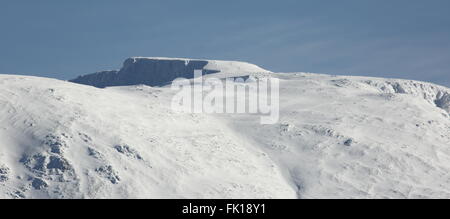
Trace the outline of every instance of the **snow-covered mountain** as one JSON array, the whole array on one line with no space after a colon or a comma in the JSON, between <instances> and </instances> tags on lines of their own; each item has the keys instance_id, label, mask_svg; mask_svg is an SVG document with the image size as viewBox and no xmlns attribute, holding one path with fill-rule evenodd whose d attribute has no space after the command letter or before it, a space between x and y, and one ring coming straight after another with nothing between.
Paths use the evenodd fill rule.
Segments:
<instances>
[{"instance_id":1,"label":"snow-covered mountain","mask_svg":"<svg viewBox=\"0 0 450 219\"><path fill-rule=\"evenodd\" d=\"M0 75L0 198L450 198L450 89L428 83L405 80L298 73L272 73L249 63L161 58L129 58L121 70L98 73L73 80L79 84L53 79L11 75ZM167 84L178 76L189 77L195 68L202 68L204 73L222 78L240 76L268 76L280 79L280 122L274 125L260 125L258 115L240 114L181 114L171 111L171 100L175 92Z\"/></svg>"}]
</instances>

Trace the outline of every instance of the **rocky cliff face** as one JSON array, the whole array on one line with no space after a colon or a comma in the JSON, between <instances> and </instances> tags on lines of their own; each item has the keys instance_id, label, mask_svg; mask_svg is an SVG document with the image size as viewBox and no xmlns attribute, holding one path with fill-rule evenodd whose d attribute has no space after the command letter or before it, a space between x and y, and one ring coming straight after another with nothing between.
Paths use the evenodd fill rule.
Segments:
<instances>
[{"instance_id":1,"label":"rocky cliff face","mask_svg":"<svg viewBox=\"0 0 450 219\"><path fill-rule=\"evenodd\" d=\"M194 70L202 70L204 75L207 74L222 72L230 72L234 73L243 72L266 72L268 71L248 63L240 62L214 61L208 60L179 59L162 58L129 58L124 63L123 67L117 71L105 71L82 76L69 81L76 83L94 86L101 88L112 86L121 86L142 84L152 86L163 86L168 84L177 78L194 78Z\"/></svg>"}]
</instances>

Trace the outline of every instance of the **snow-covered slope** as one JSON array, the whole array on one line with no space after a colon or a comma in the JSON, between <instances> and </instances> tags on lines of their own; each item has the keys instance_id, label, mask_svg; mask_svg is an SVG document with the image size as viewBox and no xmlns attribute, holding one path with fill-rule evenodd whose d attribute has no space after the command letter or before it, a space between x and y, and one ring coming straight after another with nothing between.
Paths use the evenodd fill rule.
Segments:
<instances>
[{"instance_id":1,"label":"snow-covered slope","mask_svg":"<svg viewBox=\"0 0 450 219\"><path fill-rule=\"evenodd\" d=\"M295 193L282 176L274 162L259 149L238 138L224 125L214 119L200 115L186 115L174 114L166 103L169 96L164 90L141 86L124 87L111 89L100 89L51 79L15 76L0 76L0 143L0 164L3 168L0 190L0 197L5 198L15 197L38 198L135 198L242 197L270 198L285 197L295 197Z\"/></svg>"},{"instance_id":2,"label":"snow-covered slope","mask_svg":"<svg viewBox=\"0 0 450 219\"><path fill-rule=\"evenodd\" d=\"M176 114L171 109L171 100L175 92L168 87L154 87L135 85L101 89L52 79L9 75L0 75L0 198L255 198L450 198L450 101L448 88L422 82L389 79L322 75L302 73L279 74L267 72L264 73L280 79L280 123L273 125L260 125L258 115L236 114ZM229 63L217 62L221 69L230 68ZM215 76L228 77L222 71ZM244 76L246 69L239 73Z\"/></svg>"},{"instance_id":3,"label":"snow-covered slope","mask_svg":"<svg viewBox=\"0 0 450 219\"><path fill-rule=\"evenodd\" d=\"M268 71L250 63L233 61L203 60L196 59L174 58L148 57L133 57L126 60L120 70L105 71L81 76L70 81L77 83L95 86L101 88L112 86L118 86L142 84L153 86L163 86L168 84L177 78L194 78L194 70L203 70L204 75L215 73L230 74L238 75L252 73L267 73Z\"/></svg>"},{"instance_id":4,"label":"snow-covered slope","mask_svg":"<svg viewBox=\"0 0 450 219\"><path fill-rule=\"evenodd\" d=\"M238 133L245 133L247 139L266 151L277 163L281 170L285 171L288 181L296 185L298 197L303 198L450 198L450 120L448 106L449 89L425 83L412 81L305 74L284 74L278 76L282 78L280 99L281 107L279 125L261 126L249 118L236 118L231 120L225 118Z\"/></svg>"}]
</instances>

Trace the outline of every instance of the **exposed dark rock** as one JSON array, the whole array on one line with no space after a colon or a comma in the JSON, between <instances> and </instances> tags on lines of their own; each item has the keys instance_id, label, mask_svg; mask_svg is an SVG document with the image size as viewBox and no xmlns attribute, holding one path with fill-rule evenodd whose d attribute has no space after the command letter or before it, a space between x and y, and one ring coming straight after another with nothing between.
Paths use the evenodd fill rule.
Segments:
<instances>
[{"instance_id":1,"label":"exposed dark rock","mask_svg":"<svg viewBox=\"0 0 450 219\"><path fill-rule=\"evenodd\" d=\"M407 93L400 83L391 83L391 85L395 93L402 94L403 94Z\"/></svg>"},{"instance_id":2,"label":"exposed dark rock","mask_svg":"<svg viewBox=\"0 0 450 219\"><path fill-rule=\"evenodd\" d=\"M136 159L141 160L143 159L141 155L135 150L131 148L127 145L117 145L113 147L118 151L118 152L123 154L129 157L135 158Z\"/></svg>"},{"instance_id":3,"label":"exposed dark rock","mask_svg":"<svg viewBox=\"0 0 450 219\"><path fill-rule=\"evenodd\" d=\"M61 156L56 154L54 155L48 155L40 153L41 154L36 154L32 156L25 155L20 161L29 170L33 173L40 177L49 176L59 176L63 178L66 176L75 176L75 172L73 168L66 159Z\"/></svg>"},{"instance_id":4,"label":"exposed dark rock","mask_svg":"<svg viewBox=\"0 0 450 219\"><path fill-rule=\"evenodd\" d=\"M90 147L88 149L88 155L97 159L102 159L103 157L101 153L94 149Z\"/></svg>"},{"instance_id":5,"label":"exposed dark rock","mask_svg":"<svg viewBox=\"0 0 450 219\"><path fill-rule=\"evenodd\" d=\"M50 134L49 136L48 134L45 138L44 144L50 147L50 149L52 153L61 154L64 147L66 147L66 144L62 137Z\"/></svg>"},{"instance_id":6,"label":"exposed dark rock","mask_svg":"<svg viewBox=\"0 0 450 219\"><path fill-rule=\"evenodd\" d=\"M34 189L39 190L40 190L44 188L48 187L48 184L43 180L39 178L34 178L31 184Z\"/></svg>"},{"instance_id":7,"label":"exposed dark rock","mask_svg":"<svg viewBox=\"0 0 450 219\"><path fill-rule=\"evenodd\" d=\"M142 84L152 86L163 86L171 82L177 78L194 78L194 70L202 70L204 74L219 72L205 69L204 68L208 63L208 61L198 60L192 60L188 62L183 60L170 60L139 58L130 58L125 61L121 70L107 71L81 76L69 81L76 83L94 86L97 87L102 88L110 86L121 86Z\"/></svg>"},{"instance_id":8,"label":"exposed dark rock","mask_svg":"<svg viewBox=\"0 0 450 219\"><path fill-rule=\"evenodd\" d=\"M352 145L354 141L353 139L349 139L345 141L344 144L346 146L352 146Z\"/></svg>"},{"instance_id":9,"label":"exposed dark rock","mask_svg":"<svg viewBox=\"0 0 450 219\"><path fill-rule=\"evenodd\" d=\"M35 172L39 172L41 173L46 171L46 161L47 157L41 154L37 154L32 156L31 157L26 155L19 161L24 164L30 171Z\"/></svg>"},{"instance_id":10,"label":"exposed dark rock","mask_svg":"<svg viewBox=\"0 0 450 219\"><path fill-rule=\"evenodd\" d=\"M67 170L71 169L71 167L68 162L64 159L56 156L50 156L50 160L48 164L47 163L47 168L50 169L55 169L63 172Z\"/></svg>"},{"instance_id":11,"label":"exposed dark rock","mask_svg":"<svg viewBox=\"0 0 450 219\"><path fill-rule=\"evenodd\" d=\"M25 199L26 197L24 193L24 192L17 190L15 191L10 193L10 196L14 199Z\"/></svg>"},{"instance_id":12,"label":"exposed dark rock","mask_svg":"<svg viewBox=\"0 0 450 219\"><path fill-rule=\"evenodd\" d=\"M79 133L79 137L86 143L88 143L92 141L92 138L89 136L83 133Z\"/></svg>"},{"instance_id":13,"label":"exposed dark rock","mask_svg":"<svg viewBox=\"0 0 450 219\"><path fill-rule=\"evenodd\" d=\"M0 165L0 182L5 182L9 179L10 169L7 167L3 165Z\"/></svg>"},{"instance_id":14,"label":"exposed dark rock","mask_svg":"<svg viewBox=\"0 0 450 219\"><path fill-rule=\"evenodd\" d=\"M109 166L104 166L100 167L95 170L99 175L107 179L113 184L117 184L120 182L120 178L116 172L114 170L112 166L108 165Z\"/></svg>"},{"instance_id":15,"label":"exposed dark rock","mask_svg":"<svg viewBox=\"0 0 450 219\"><path fill-rule=\"evenodd\" d=\"M435 102L436 106L445 110L450 113L450 93L444 92L438 92Z\"/></svg>"}]
</instances>

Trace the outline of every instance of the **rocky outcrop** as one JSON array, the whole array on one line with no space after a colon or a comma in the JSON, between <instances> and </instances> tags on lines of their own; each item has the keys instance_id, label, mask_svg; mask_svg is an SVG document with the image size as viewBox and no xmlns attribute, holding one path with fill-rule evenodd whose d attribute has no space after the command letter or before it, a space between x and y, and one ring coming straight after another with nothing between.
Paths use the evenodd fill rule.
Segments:
<instances>
[{"instance_id":1,"label":"rocky outcrop","mask_svg":"<svg viewBox=\"0 0 450 219\"><path fill-rule=\"evenodd\" d=\"M443 109L450 113L450 93L448 92L439 91L436 96L435 103L438 107Z\"/></svg>"},{"instance_id":2,"label":"rocky outcrop","mask_svg":"<svg viewBox=\"0 0 450 219\"><path fill-rule=\"evenodd\" d=\"M427 101L432 104L434 104L438 107L444 110L450 114L450 91L448 88L433 84L424 82L407 80L400 80L392 79L387 81L379 80L366 80L365 83L376 88L385 93L398 94L406 94L423 97Z\"/></svg>"},{"instance_id":3,"label":"rocky outcrop","mask_svg":"<svg viewBox=\"0 0 450 219\"><path fill-rule=\"evenodd\" d=\"M117 78L118 74L119 71L115 70L110 70L112 71L104 71L91 74L87 75L80 76L75 79L69 81L76 83L94 86L96 87L103 88L107 86L109 86L113 84L117 84L118 76Z\"/></svg>"},{"instance_id":4,"label":"rocky outcrop","mask_svg":"<svg viewBox=\"0 0 450 219\"><path fill-rule=\"evenodd\" d=\"M204 75L213 73L224 72L230 72L234 73L243 72L267 72L267 71L252 64L241 62L235 62L202 60L184 59L158 58L129 58L124 63L123 67L119 70L97 72L97 73L85 75L69 81L76 83L94 86L97 87L102 88L110 86L122 86L143 84L150 86L163 86L168 84L177 78L194 78L194 70L201 70Z\"/></svg>"},{"instance_id":5,"label":"rocky outcrop","mask_svg":"<svg viewBox=\"0 0 450 219\"><path fill-rule=\"evenodd\" d=\"M9 178L10 169L4 165L0 164L0 183L2 182L6 182Z\"/></svg>"},{"instance_id":6,"label":"rocky outcrop","mask_svg":"<svg viewBox=\"0 0 450 219\"><path fill-rule=\"evenodd\" d=\"M188 78L192 78L196 69L202 69L209 63L206 61L191 61L187 62L183 60L164 60L154 59L134 58L130 58L125 61L121 70L117 71L105 71L78 77L70 82L73 82L102 88L110 86L122 86L142 84L153 86L163 86L179 77ZM204 74L209 73L204 70Z\"/></svg>"}]
</instances>

